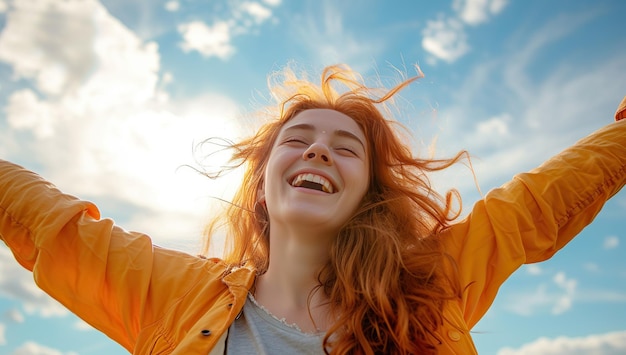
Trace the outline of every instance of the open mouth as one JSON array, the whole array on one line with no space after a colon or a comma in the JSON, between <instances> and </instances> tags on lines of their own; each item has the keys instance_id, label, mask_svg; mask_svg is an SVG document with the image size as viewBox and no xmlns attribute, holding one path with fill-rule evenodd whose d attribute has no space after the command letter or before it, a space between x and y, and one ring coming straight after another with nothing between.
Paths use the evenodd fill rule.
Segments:
<instances>
[{"instance_id":1,"label":"open mouth","mask_svg":"<svg viewBox=\"0 0 626 355\"><path fill-rule=\"evenodd\" d=\"M334 193L335 189L329 180L319 175L314 174L310 173L298 174L300 175L295 176L291 183L292 186L306 188L324 192L327 193Z\"/></svg>"}]
</instances>

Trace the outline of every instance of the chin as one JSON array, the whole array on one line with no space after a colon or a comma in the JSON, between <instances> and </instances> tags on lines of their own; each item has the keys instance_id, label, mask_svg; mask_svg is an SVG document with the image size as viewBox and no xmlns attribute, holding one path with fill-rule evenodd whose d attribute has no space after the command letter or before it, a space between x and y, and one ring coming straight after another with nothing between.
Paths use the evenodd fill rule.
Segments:
<instances>
[{"instance_id":1,"label":"chin","mask_svg":"<svg viewBox=\"0 0 626 355\"><path fill-rule=\"evenodd\" d=\"M338 220L336 211L324 211L320 213L319 211L313 211L306 209L291 208L289 212L284 215L286 221L299 224L310 225L320 229L336 229L336 226L344 224Z\"/></svg>"}]
</instances>

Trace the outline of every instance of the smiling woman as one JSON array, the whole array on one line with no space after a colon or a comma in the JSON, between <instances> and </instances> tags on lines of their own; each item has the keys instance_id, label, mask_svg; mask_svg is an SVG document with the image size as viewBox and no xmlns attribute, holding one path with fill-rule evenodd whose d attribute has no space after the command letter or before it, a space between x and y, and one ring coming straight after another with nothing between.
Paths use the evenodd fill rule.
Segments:
<instances>
[{"instance_id":1,"label":"smiling woman","mask_svg":"<svg viewBox=\"0 0 626 355\"><path fill-rule=\"evenodd\" d=\"M304 229L316 228L314 239L318 239L324 235L334 236L354 212L365 194L369 178L369 164L367 151L362 144L354 143L367 141L357 123L346 115L330 109L309 109L299 113L284 125L271 149L258 199L269 210L269 222L275 235L288 237L291 233L277 231L282 228L292 229L294 225L303 229L295 234L303 234ZM304 183L320 186L323 193L307 188ZM328 229L328 233L323 233L321 229Z\"/></svg>"},{"instance_id":2,"label":"smiling woman","mask_svg":"<svg viewBox=\"0 0 626 355\"><path fill-rule=\"evenodd\" d=\"M462 221L458 219L455 190L441 196L431 189L427 174L448 168L466 156L464 151L449 159L432 160L416 157L396 133L395 121L383 115L382 105L417 78L409 79L386 91L369 88L346 66L330 66L323 71L319 85L297 76L288 67L270 89L277 101L275 116L251 137L233 145L233 165L245 165L244 177L231 205L207 228L207 246L220 227L226 227L228 246L222 259L198 257L154 246L147 236L122 230L110 220L102 219L95 205L62 193L37 175L11 163L0 160L0 235L21 265L32 271L39 286L75 313L135 354L305 353L476 354L470 331L490 307L501 284L523 264L546 260L578 234L626 182L626 122L615 122L592 134L530 172L517 175L510 182L489 192ZM623 118L624 102L615 118Z\"/></svg>"}]
</instances>

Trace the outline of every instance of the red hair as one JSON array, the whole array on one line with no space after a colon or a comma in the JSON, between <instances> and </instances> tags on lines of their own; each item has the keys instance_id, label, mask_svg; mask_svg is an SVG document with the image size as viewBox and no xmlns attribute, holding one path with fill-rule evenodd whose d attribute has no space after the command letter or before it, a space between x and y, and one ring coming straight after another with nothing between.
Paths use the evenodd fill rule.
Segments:
<instances>
[{"instance_id":1,"label":"red hair","mask_svg":"<svg viewBox=\"0 0 626 355\"><path fill-rule=\"evenodd\" d=\"M353 217L344 225L329 251L329 260L318 275L320 289L328 296L330 309L338 318L324 337L324 349L333 353L382 353L423 354L434 353L438 327L442 325L444 302L460 297L461 290L456 274L444 271L454 270L454 263L443 251L436 235L460 214L451 207L458 193L453 190L442 196L432 190L426 173L445 169L462 159L467 153L461 152L451 159L422 159L414 157L410 149L397 135L397 122L385 118L378 107L421 76L407 79L391 89L383 91L367 87L354 71L346 66L337 65L324 68L319 86L299 77L289 68L270 78L280 78L270 84L270 90L279 103L273 120L267 123L253 136L234 145L233 161L246 166L243 181L223 219L216 219L209 225L207 243L212 232L219 223L227 228L228 247L223 260L232 265L252 264L261 274L267 269L269 251L267 214L257 206L259 191L270 152L282 126L299 112L309 109L322 108L336 110L354 119L365 135L371 153L370 168L370 186Z\"/></svg>"}]
</instances>

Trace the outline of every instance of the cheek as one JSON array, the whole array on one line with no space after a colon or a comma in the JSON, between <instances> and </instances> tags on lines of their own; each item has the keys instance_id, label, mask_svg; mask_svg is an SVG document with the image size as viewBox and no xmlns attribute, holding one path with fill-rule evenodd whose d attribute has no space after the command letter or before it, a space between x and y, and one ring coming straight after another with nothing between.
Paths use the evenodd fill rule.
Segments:
<instances>
[{"instance_id":1,"label":"cheek","mask_svg":"<svg viewBox=\"0 0 626 355\"><path fill-rule=\"evenodd\" d=\"M271 165L268 165L264 173L263 182L262 187L263 185L263 190L266 195L272 193L273 189L274 191L273 185L275 182L277 178L273 173L274 169L271 168Z\"/></svg>"},{"instance_id":2,"label":"cheek","mask_svg":"<svg viewBox=\"0 0 626 355\"><path fill-rule=\"evenodd\" d=\"M272 153L268 161L264 171L263 185L266 193L274 191L276 186L280 185L287 167L286 159L280 152L276 152L276 154Z\"/></svg>"},{"instance_id":3,"label":"cheek","mask_svg":"<svg viewBox=\"0 0 626 355\"><path fill-rule=\"evenodd\" d=\"M349 180L351 185L354 187L355 191L361 195L361 197L365 195L369 186L370 175L369 171L369 167L361 162L357 163L351 164L346 171L346 174L349 174L350 176Z\"/></svg>"}]
</instances>

